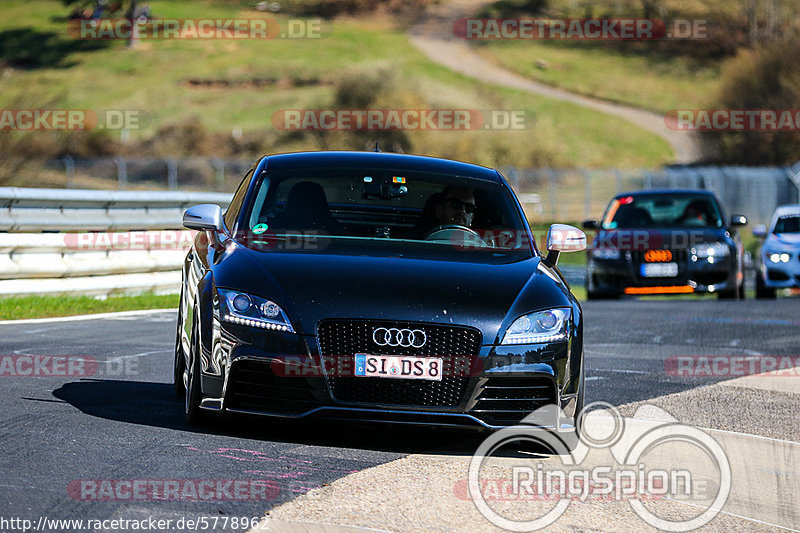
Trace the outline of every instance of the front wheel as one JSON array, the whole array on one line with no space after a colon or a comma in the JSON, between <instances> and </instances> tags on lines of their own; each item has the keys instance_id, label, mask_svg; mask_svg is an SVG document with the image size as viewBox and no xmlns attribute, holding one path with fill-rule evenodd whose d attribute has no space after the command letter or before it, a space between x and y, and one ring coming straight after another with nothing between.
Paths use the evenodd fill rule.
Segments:
<instances>
[{"instance_id":1,"label":"front wheel","mask_svg":"<svg viewBox=\"0 0 800 533\"><path fill-rule=\"evenodd\" d=\"M190 355L188 367L184 373L186 384L185 395L185 418L187 423L191 425L199 425L206 421L207 415L200 407L201 396L200 375L200 341L196 321L193 325L190 346Z\"/></svg>"},{"instance_id":2,"label":"front wheel","mask_svg":"<svg viewBox=\"0 0 800 533\"><path fill-rule=\"evenodd\" d=\"M756 297L759 299L773 299L776 297L776 293L775 289L766 287L766 286L762 277L758 271L756 271Z\"/></svg>"},{"instance_id":3,"label":"front wheel","mask_svg":"<svg viewBox=\"0 0 800 533\"><path fill-rule=\"evenodd\" d=\"M585 406L585 379L582 368L578 391L576 397L576 405L574 415L574 430L569 431L562 434L562 440L566 445L569 452L574 451L580 442L582 428L583 418L582 414Z\"/></svg>"},{"instance_id":4,"label":"front wheel","mask_svg":"<svg viewBox=\"0 0 800 533\"><path fill-rule=\"evenodd\" d=\"M179 310L174 354L173 377L173 387L177 398L183 398L186 390L184 381L186 365L186 356L185 356L182 344L182 329L183 325Z\"/></svg>"}]
</instances>

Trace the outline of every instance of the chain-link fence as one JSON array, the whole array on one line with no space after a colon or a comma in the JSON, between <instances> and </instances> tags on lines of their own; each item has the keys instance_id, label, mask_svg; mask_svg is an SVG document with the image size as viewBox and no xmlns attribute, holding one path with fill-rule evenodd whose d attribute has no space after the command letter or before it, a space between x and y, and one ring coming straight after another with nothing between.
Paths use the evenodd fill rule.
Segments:
<instances>
[{"instance_id":1,"label":"chain-link fence","mask_svg":"<svg viewBox=\"0 0 800 533\"><path fill-rule=\"evenodd\" d=\"M800 202L800 163L794 167L670 167L658 170L578 169L502 169L504 173L517 192L531 222L569 221L576 222L592 218L598 219L613 196L622 192L643 189L667 188L707 189L714 192L721 200L729 213L745 214L752 223L768 223L777 205Z\"/></svg>"},{"instance_id":2,"label":"chain-link fence","mask_svg":"<svg viewBox=\"0 0 800 533\"><path fill-rule=\"evenodd\" d=\"M198 157L190 158L124 158L120 157L81 159L67 156L59 160L48 161L45 166L50 170L62 169L65 174L65 187L71 188L76 186L77 177L90 177L109 181L109 188L125 189L145 187L154 189L183 190L203 190L223 192L232 192L240 182L244 174L252 166L253 160L236 160Z\"/></svg>"},{"instance_id":3,"label":"chain-link fence","mask_svg":"<svg viewBox=\"0 0 800 533\"><path fill-rule=\"evenodd\" d=\"M531 222L571 221L576 222L591 218L599 218L612 196L625 191L654 188L699 188L713 190L723 202L729 213L742 213L753 223L767 223L778 205L799 202L800 168L800 163L794 167L708 167L677 166L654 170L591 169L527 169L505 168L501 170L518 193ZM68 157L59 160L49 161L46 166L51 170L61 169L65 174L65 184L69 189L76 181L76 176L86 176L108 180L108 188L146 187L155 189L233 191L252 164L253 160L226 160L215 158L119 158L75 159Z\"/></svg>"}]
</instances>

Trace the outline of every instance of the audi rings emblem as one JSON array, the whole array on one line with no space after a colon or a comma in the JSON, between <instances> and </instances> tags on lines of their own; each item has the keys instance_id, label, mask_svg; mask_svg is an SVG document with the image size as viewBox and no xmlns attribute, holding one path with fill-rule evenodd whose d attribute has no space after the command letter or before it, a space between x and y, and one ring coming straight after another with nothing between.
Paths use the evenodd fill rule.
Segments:
<instances>
[{"instance_id":1,"label":"audi rings emblem","mask_svg":"<svg viewBox=\"0 0 800 533\"><path fill-rule=\"evenodd\" d=\"M424 331L419 329L404 329L379 327L373 331L373 341L380 346L405 347L420 348L426 344L427 337Z\"/></svg>"}]
</instances>

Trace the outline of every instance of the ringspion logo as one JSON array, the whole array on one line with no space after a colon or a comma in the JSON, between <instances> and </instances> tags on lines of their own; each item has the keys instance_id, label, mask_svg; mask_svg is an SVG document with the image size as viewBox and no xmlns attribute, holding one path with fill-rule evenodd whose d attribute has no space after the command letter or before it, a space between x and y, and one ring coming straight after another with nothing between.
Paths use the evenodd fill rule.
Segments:
<instances>
[{"instance_id":1,"label":"ringspion logo","mask_svg":"<svg viewBox=\"0 0 800 533\"><path fill-rule=\"evenodd\" d=\"M539 531L555 523L572 504L593 500L626 502L645 524L660 530L675 532L691 531L712 521L725 505L731 491L731 466L723 448L713 437L698 428L679 423L674 417L654 406L641 406L631 418L623 418L611 404L596 402L586 406L576 420L567 416L555 405L545 406L531 413L517 425L498 430L484 440L471 458L466 482L460 480L452 487L456 498L470 498L484 518L497 527L516 532ZM686 503L698 511L688 516L673 516L661 508L643 504L665 498ZM570 447L562 432L547 428L560 427L562 421L579 427L577 443ZM552 461L538 460L527 453L532 448L554 455ZM504 505L489 504L500 500Z\"/></svg>"}]
</instances>

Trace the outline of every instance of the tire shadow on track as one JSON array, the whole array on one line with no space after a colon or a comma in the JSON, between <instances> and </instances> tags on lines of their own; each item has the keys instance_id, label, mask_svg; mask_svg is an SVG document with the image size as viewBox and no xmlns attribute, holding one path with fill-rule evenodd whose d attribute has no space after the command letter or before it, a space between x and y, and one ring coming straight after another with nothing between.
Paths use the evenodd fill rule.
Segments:
<instances>
[{"instance_id":1,"label":"tire shadow on track","mask_svg":"<svg viewBox=\"0 0 800 533\"><path fill-rule=\"evenodd\" d=\"M434 429L422 427L343 421L312 420L276 421L265 417L238 415L211 419L208 424L198 427L188 425L184 420L182 400L176 398L172 384L164 383L88 379L64 384L53 392L53 396L68 403L83 413L95 417L133 424L183 431L313 446L338 447L388 452L441 454L470 456L487 433L460 429Z\"/></svg>"}]
</instances>

